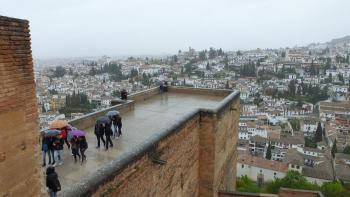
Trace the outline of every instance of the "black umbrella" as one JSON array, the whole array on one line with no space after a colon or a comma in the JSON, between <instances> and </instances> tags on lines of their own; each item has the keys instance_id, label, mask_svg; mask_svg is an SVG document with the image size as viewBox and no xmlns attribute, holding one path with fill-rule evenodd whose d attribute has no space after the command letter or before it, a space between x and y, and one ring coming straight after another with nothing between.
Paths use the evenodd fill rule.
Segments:
<instances>
[{"instance_id":1,"label":"black umbrella","mask_svg":"<svg viewBox=\"0 0 350 197\"><path fill-rule=\"evenodd\" d=\"M98 124L110 124L110 119L106 116L101 116L103 117L99 117L96 122Z\"/></svg>"},{"instance_id":2,"label":"black umbrella","mask_svg":"<svg viewBox=\"0 0 350 197\"><path fill-rule=\"evenodd\" d=\"M121 113L120 112L115 110L111 110L113 111L109 111L106 115L109 117L112 117L117 116Z\"/></svg>"}]
</instances>

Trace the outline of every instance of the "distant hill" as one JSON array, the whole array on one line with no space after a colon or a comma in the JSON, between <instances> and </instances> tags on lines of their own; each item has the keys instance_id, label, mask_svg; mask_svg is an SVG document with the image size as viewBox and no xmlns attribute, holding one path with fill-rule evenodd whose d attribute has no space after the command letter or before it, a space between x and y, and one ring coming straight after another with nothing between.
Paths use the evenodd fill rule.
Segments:
<instances>
[{"instance_id":1,"label":"distant hill","mask_svg":"<svg viewBox=\"0 0 350 197\"><path fill-rule=\"evenodd\" d=\"M332 39L331 41L323 43L312 43L308 45L309 48L313 48L314 49L318 48L325 49L327 47L333 47L337 45L350 44L350 35L346 36L345 36L341 38Z\"/></svg>"},{"instance_id":2,"label":"distant hill","mask_svg":"<svg viewBox=\"0 0 350 197\"><path fill-rule=\"evenodd\" d=\"M333 39L329 42L327 42L328 45L332 45L332 46L340 44L346 44L350 43L350 35L340 38Z\"/></svg>"}]
</instances>

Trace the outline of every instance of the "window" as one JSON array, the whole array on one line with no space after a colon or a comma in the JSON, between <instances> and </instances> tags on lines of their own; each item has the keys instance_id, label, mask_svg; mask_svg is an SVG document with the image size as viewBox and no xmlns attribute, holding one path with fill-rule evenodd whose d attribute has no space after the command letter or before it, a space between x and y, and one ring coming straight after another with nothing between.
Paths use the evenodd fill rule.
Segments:
<instances>
[{"instance_id":1,"label":"window","mask_svg":"<svg viewBox=\"0 0 350 197\"><path fill-rule=\"evenodd\" d=\"M278 175L276 174L278 173L274 172L274 176Z\"/></svg>"},{"instance_id":2,"label":"window","mask_svg":"<svg viewBox=\"0 0 350 197\"><path fill-rule=\"evenodd\" d=\"M297 165L296 168L299 169L301 167Z\"/></svg>"},{"instance_id":3,"label":"window","mask_svg":"<svg viewBox=\"0 0 350 197\"><path fill-rule=\"evenodd\" d=\"M294 168L294 164L292 164L291 167Z\"/></svg>"},{"instance_id":4,"label":"window","mask_svg":"<svg viewBox=\"0 0 350 197\"><path fill-rule=\"evenodd\" d=\"M242 163L242 168L244 168L244 165Z\"/></svg>"}]
</instances>

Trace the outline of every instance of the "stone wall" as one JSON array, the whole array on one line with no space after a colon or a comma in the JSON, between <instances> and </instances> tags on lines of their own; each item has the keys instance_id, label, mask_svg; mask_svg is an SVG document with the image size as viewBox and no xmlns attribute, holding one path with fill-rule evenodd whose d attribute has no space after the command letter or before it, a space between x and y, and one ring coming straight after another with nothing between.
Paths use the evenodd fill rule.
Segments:
<instances>
[{"instance_id":1,"label":"stone wall","mask_svg":"<svg viewBox=\"0 0 350 197\"><path fill-rule=\"evenodd\" d=\"M127 98L131 100L132 100L136 102L147 100L149 98L155 95L160 94L159 88L157 87L152 88L147 90L142 91L132 94Z\"/></svg>"},{"instance_id":2,"label":"stone wall","mask_svg":"<svg viewBox=\"0 0 350 197\"><path fill-rule=\"evenodd\" d=\"M41 191L41 178L38 149L38 125L37 120L38 116L35 92L35 84L34 80L30 38L28 21L16 19L0 16L0 196L39 196Z\"/></svg>"},{"instance_id":3,"label":"stone wall","mask_svg":"<svg viewBox=\"0 0 350 197\"><path fill-rule=\"evenodd\" d=\"M197 94L206 95L223 96L228 96L231 92L230 90L224 89L215 89L213 92L213 89L205 88L195 88L187 87L173 86L169 86L168 90L170 91L168 92L180 93L184 93Z\"/></svg>"},{"instance_id":4,"label":"stone wall","mask_svg":"<svg viewBox=\"0 0 350 197\"><path fill-rule=\"evenodd\" d=\"M169 129L160 133L153 139L148 140L145 144L137 148L138 152L134 154L133 158L128 158L126 163L117 163L113 166L108 168L107 174L101 175L103 182L90 181L94 183L90 186L85 186L91 188L85 193L79 193L80 195L109 196L185 196L217 197L220 189L235 190L236 164L236 143L238 135L239 107L239 93L232 93L222 101L217 109L213 110L197 110L174 125L169 125ZM71 192L70 196L77 193ZM165 160L166 164L160 164ZM175 89L175 88L170 90L172 93Z\"/></svg>"},{"instance_id":5,"label":"stone wall","mask_svg":"<svg viewBox=\"0 0 350 197\"><path fill-rule=\"evenodd\" d=\"M196 115L181 127L179 132L161 141L150 153L146 154L126 168L120 171L111 181L99 188L99 190L92 196L126 196L130 197L147 196L157 197L172 196L198 196L198 172L199 138L198 133L199 127L199 115ZM161 160L166 161L166 164L163 165L152 162L150 154L158 153Z\"/></svg>"},{"instance_id":6,"label":"stone wall","mask_svg":"<svg viewBox=\"0 0 350 197\"><path fill-rule=\"evenodd\" d=\"M304 190L285 188L281 188L278 194L255 193L240 192L224 191L219 191L219 197L324 197L324 195L319 191Z\"/></svg>"},{"instance_id":7,"label":"stone wall","mask_svg":"<svg viewBox=\"0 0 350 197\"><path fill-rule=\"evenodd\" d=\"M108 111L115 110L120 111L118 112L124 113L130 111L134 109L134 101L126 101L125 103L119 104L102 110L88 114L73 120L69 121L69 125L70 124L73 126L85 130L83 129L89 128L94 126L97 119L98 118L106 115Z\"/></svg>"}]
</instances>

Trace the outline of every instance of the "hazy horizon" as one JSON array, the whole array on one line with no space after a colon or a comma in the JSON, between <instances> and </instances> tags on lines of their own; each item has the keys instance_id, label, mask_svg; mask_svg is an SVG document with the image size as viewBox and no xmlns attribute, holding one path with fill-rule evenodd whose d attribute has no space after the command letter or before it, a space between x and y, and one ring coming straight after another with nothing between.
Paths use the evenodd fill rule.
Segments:
<instances>
[{"instance_id":1,"label":"hazy horizon","mask_svg":"<svg viewBox=\"0 0 350 197\"><path fill-rule=\"evenodd\" d=\"M29 1L21 0L1 1L0 15L30 20L33 56L37 58L54 58L100 56L104 55L113 56L137 56L175 54L179 49L186 50L190 46L198 50L207 49L211 47L227 50L266 48L275 48L299 46L304 46L313 43L321 43L350 34L350 25L348 25L350 1L344 0L288 0L284 1L276 0L220 0L216 1L202 0L187 1L183 0L173 1L156 0L144 1L138 0L124 1L100 0L65 0L50 2L43 0Z\"/></svg>"}]
</instances>

